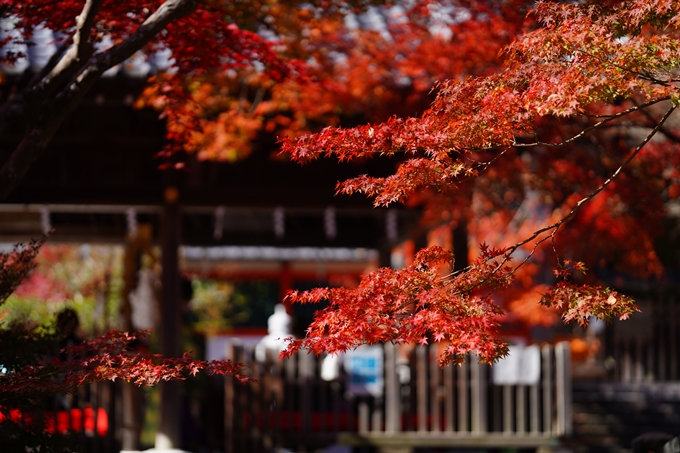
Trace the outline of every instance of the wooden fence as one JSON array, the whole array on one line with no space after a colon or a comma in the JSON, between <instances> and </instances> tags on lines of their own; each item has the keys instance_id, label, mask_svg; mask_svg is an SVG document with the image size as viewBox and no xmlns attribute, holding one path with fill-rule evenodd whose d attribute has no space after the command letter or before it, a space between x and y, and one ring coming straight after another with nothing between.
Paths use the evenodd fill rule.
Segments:
<instances>
[{"instance_id":1,"label":"wooden fence","mask_svg":"<svg viewBox=\"0 0 680 453\"><path fill-rule=\"evenodd\" d=\"M628 320L616 322L612 324L605 340L605 352L601 358L609 368L611 380L617 382L632 383L668 381L680 380L680 332L680 295L678 291L660 290L659 291L636 294L632 293L641 310L640 314L636 313Z\"/></svg>"},{"instance_id":2,"label":"wooden fence","mask_svg":"<svg viewBox=\"0 0 680 453\"><path fill-rule=\"evenodd\" d=\"M83 453L116 453L120 451L120 445L116 437L118 416L116 412L117 402L117 385L112 382L99 382L79 387L75 394L54 397L44 402L44 404L28 410L11 410L8 422L26 425L30 425L32 430L42 431L56 437L70 438L70 446L74 448L74 452Z\"/></svg>"},{"instance_id":3,"label":"wooden fence","mask_svg":"<svg viewBox=\"0 0 680 453\"><path fill-rule=\"evenodd\" d=\"M321 359L303 353L283 362L270 357L263 363L254 360L253 350L234 344L229 346L228 356L249 366L253 377L259 382L243 386L229 377L225 381L225 449L226 453L245 452L264 452L283 447L298 451L308 451L331 444L366 445L377 447L379 451L411 451L415 448L431 447L530 448L549 450L560 438L571 433L570 349L565 342L556 346L544 345L540 352L540 378L533 385L494 385L491 380L491 367L479 364L474 357L469 357L463 365L442 367L437 364L435 347L418 347L410 351L407 358L400 354L394 345L386 344L383 349L384 383L382 394L375 396L353 396L347 389L347 380L342 378L326 381L320 378Z\"/></svg>"}]
</instances>

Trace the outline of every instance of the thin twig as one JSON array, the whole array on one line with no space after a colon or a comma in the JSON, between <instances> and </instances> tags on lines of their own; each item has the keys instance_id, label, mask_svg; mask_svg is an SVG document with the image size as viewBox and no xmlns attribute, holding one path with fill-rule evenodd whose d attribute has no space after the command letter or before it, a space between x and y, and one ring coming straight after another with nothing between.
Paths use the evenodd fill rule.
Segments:
<instances>
[{"instance_id":1,"label":"thin twig","mask_svg":"<svg viewBox=\"0 0 680 453\"><path fill-rule=\"evenodd\" d=\"M538 141L531 143L513 143L513 146L518 147L533 147L537 146L552 147L560 147L573 142L582 137L593 130L598 128L605 124L610 122L616 119L629 114L646 108L656 104L670 99L670 97L664 97L662 98L658 98L641 105L637 105L625 110L606 117L602 120L584 129L577 134L561 142L555 143L551 143Z\"/></svg>"},{"instance_id":2,"label":"thin twig","mask_svg":"<svg viewBox=\"0 0 680 453\"><path fill-rule=\"evenodd\" d=\"M664 115L654 128L619 167L614 171L610 177L591 193L578 201L568 214L558 221L550 225L535 231L532 236L508 248L504 254L505 258L497 267L494 272L500 270L505 263L509 260L511 254L524 245L532 241L542 234L550 230L555 230L555 232L567 221L574 216L581 206L592 199L607 187L639 153L642 149L660 129L668 118L676 108L674 104ZM526 260L515 268L516 271Z\"/></svg>"},{"instance_id":3,"label":"thin twig","mask_svg":"<svg viewBox=\"0 0 680 453\"><path fill-rule=\"evenodd\" d=\"M671 114L675 111L676 106L672 105L657 124L635 149L611 175L611 176L593 191L576 203L569 213L553 224L544 227L537 230L529 237L505 249L500 262L490 274L494 274L501 270L511 258L512 254L525 245L539 238L542 234L552 230L551 234L536 241L532 249L528 254L512 271L514 273L527 262L535 253L539 245L552 237L554 247L554 237L559 229L570 219L574 216L583 205L595 197L614 181L623 170L639 153L642 149L662 127ZM462 272L471 269L472 265L468 267L446 275L441 279L449 279L458 275ZM479 281L475 287L481 286L488 278ZM499 257L488 258L487 262L494 259Z\"/></svg>"}]
</instances>

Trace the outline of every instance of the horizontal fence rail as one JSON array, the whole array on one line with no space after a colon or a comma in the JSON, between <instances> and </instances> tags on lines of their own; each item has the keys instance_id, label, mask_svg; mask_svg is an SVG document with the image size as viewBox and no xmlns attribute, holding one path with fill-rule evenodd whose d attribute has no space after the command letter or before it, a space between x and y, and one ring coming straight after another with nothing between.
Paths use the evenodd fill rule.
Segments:
<instances>
[{"instance_id":1,"label":"horizontal fence rail","mask_svg":"<svg viewBox=\"0 0 680 453\"><path fill-rule=\"evenodd\" d=\"M270 352L264 361L256 361L253 348L234 344L228 346L227 355L237 362L245 363L256 381L243 385L230 378L225 378L225 452L268 451L282 447L306 451L336 443L374 446L386 451L397 447L405 452L420 447L520 447L549 449L559 438L571 433L570 352L567 342L553 346L544 344L537 353L539 370L535 382L495 384L491 366L479 364L474 355L467 357L462 365L439 366L437 345L405 349L388 343L381 347L375 363L365 357L359 363L378 366L369 392L357 392L354 384L367 377L347 371L347 364L334 376L322 378L325 358L318 358L303 352L281 362Z\"/></svg>"}]
</instances>

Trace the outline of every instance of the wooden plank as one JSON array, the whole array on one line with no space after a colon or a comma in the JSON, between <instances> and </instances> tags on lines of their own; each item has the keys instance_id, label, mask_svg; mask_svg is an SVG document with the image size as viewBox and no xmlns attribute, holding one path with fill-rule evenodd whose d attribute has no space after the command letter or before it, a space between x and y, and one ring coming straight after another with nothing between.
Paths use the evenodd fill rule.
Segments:
<instances>
[{"instance_id":1,"label":"wooden plank","mask_svg":"<svg viewBox=\"0 0 680 453\"><path fill-rule=\"evenodd\" d=\"M109 416L109 427L106 436L103 440L106 447L106 453L111 453L116 447L115 433L117 433L117 422L114 392L115 384L114 382L102 382L102 393L102 406L107 412Z\"/></svg>"},{"instance_id":2,"label":"wooden plank","mask_svg":"<svg viewBox=\"0 0 680 453\"><path fill-rule=\"evenodd\" d=\"M468 432L468 421L469 417L468 402L468 370L470 357L468 355L465 362L460 365L457 370L458 398L458 430L461 432Z\"/></svg>"},{"instance_id":3,"label":"wooden plank","mask_svg":"<svg viewBox=\"0 0 680 453\"><path fill-rule=\"evenodd\" d=\"M268 368L271 373L271 394L273 413L272 438L275 449L281 449L283 444L282 434L283 400L284 379L282 362L278 359L277 355L274 351L270 351L267 357L268 363Z\"/></svg>"},{"instance_id":4,"label":"wooden plank","mask_svg":"<svg viewBox=\"0 0 680 453\"><path fill-rule=\"evenodd\" d=\"M249 410L250 406L249 396L251 387L249 383L243 388L239 388L239 391L235 393L237 394L234 413L235 419L234 437L235 447L235 451L238 452L245 450L247 447L247 436L246 427L244 422L244 418ZM243 346L240 344L234 344L233 354L233 361L236 363L245 363L245 352Z\"/></svg>"},{"instance_id":5,"label":"wooden plank","mask_svg":"<svg viewBox=\"0 0 680 453\"><path fill-rule=\"evenodd\" d=\"M316 377L317 391L319 408L318 408L320 416L319 419L319 426L318 431L323 432L327 431L327 425L326 414L328 413L329 405L329 399L330 395L328 394L329 386L329 382L321 379L319 373L315 373Z\"/></svg>"},{"instance_id":6,"label":"wooden plank","mask_svg":"<svg viewBox=\"0 0 680 453\"><path fill-rule=\"evenodd\" d=\"M513 406L512 387L507 384L503 386L503 433L507 435L512 434L513 430Z\"/></svg>"},{"instance_id":7,"label":"wooden plank","mask_svg":"<svg viewBox=\"0 0 680 453\"><path fill-rule=\"evenodd\" d=\"M358 427L358 431L360 435L366 435L369 431L369 407L368 403L365 398L357 398Z\"/></svg>"},{"instance_id":8,"label":"wooden plank","mask_svg":"<svg viewBox=\"0 0 680 453\"><path fill-rule=\"evenodd\" d=\"M521 435L525 434L527 430L526 427L527 412L526 407L526 386L521 384L516 386L516 434Z\"/></svg>"},{"instance_id":9,"label":"wooden plank","mask_svg":"<svg viewBox=\"0 0 680 453\"><path fill-rule=\"evenodd\" d=\"M416 384L417 426L417 430L420 432L426 432L428 427L427 424L427 406L428 402L427 395L427 348L420 346L416 348Z\"/></svg>"},{"instance_id":10,"label":"wooden plank","mask_svg":"<svg viewBox=\"0 0 680 453\"><path fill-rule=\"evenodd\" d=\"M668 318L669 322L669 356L670 360L669 367L669 380L678 380L678 347L677 343L678 339L677 332L678 325L677 320L677 310L676 301L674 296L669 296L668 300L669 302L669 314Z\"/></svg>"},{"instance_id":11,"label":"wooden plank","mask_svg":"<svg viewBox=\"0 0 680 453\"><path fill-rule=\"evenodd\" d=\"M497 432L503 432L503 405L502 386L498 385L492 385L492 416L493 420L492 431Z\"/></svg>"},{"instance_id":12,"label":"wooden plank","mask_svg":"<svg viewBox=\"0 0 680 453\"><path fill-rule=\"evenodd\" d=\"M269 453L274 447L274 443L272 417L275 414L271 411L275 408L275 401L276 377L272 365L275 359L272 354L276 352L271 350L266 350L264 362L260 364L263 387L263 391L261 405L261 410L263 418L263 422L262 426L264 451Z\"/></svg>"},{"instance_id":13,"label":"wooden plank","mask_svg":"<svg viewBox=\"0 0 680 453\"><path fill-rule=\"evenodd\" d=\"M658 379L663 381L667 379L667 369L666 365L667 357L667 350L666 346L667 340L666 336L667 320L667 316L666 307L663 299L659 299L658 304L659 310L661 314L657 332L658 348Z\"/></svg>"},{"instance_id":14,"label":"wooden plank","mask_svg":"<svg viewBox=\"0 0 680 453\"><path fill-rule=\"evenodd\" d=\"M621 382L632 382L632 377L633 373L632 371L631 348L631 343L627 338L621 341L622 352L621 357Z\"/></svg>"},{"instance_id":15,"label":"wooden plank","mask_svg":"<svg viewBox=\"0 0 680 453\"><path fill-rule=\"evenodd\" d=\"M455 429L455 421L454 408L455 404L454 399L454 368L452 364L450 364L443 368L444 389L445 393L444 398L444 410L445 426L444 428L446 432L453 432Z\"/></svg>"},{"instance_id":16,"label":"wooden plank","mask_svg":"<svg viewBox=\"0 0 680 453\"><path fill-rule=\"evenodd\" d=\"M623 354L623 350L622 341L620 338L618 339L615 338L613 345L613 351L612 355L614 359L613 363L614 365L614 379L618 382L622 382L623 376L622 372Z\"/></svg>"},{"instance_id":17,"label":"wooden plank","mask_svg":"<svg viewBox=\"0 0 680 453\"><path fill-rule=\"evenodd\" d=\"M299 410L298 404L300 397L296 380L296 371L298 367L297 365L300 355L296 354L284 362L284 386L283 391L285 400L282 401L282 410L293 411Z\"/></svg>"},{"instance_id":18,"label":"wooden plank","mask_svg":"<svg viewBox=\"0 0 680 453\"><path fill-rule=\"evenodd\" d=\"M645 379L647 381L655 381L657 376L656 368L654 367L656 351L654 345L653 336L649 337L646 342L646 347L647 369Z\"/></svg>"},{"instance_id":19,"label":"wooden plank","mask_svg":"<svg viewBox=\"0 0 680 453\"><path fill-rule=\"evenodd\" d=\"M306 439L311 432L312 393L313 380L314 376L314 356L305 352L298 354L299 365L298 376L298 382L301 388L301 400L302 406L301 410L302 416L302 427L303 439ZM307 451L307 445L305 441L298 447L300 451Z\"/></svg>"},{"instance_id":20,"label":"wooden plank","mask_svg":"<svg viewBox=\"0 0 680 453\"><path fill-rule=\"evenodd\" d=\"M555 347L555 374L557 429L556 436L571 435L572 418L571 420L571 380L570 371L571 356L569 342L560 342Z\"/></svg>"},{"instance_id":21,"label":"wooden plank","mask_svg":"<svg viewBox=\"0 0 680 453\"><path fill-rule=\"evenodd\" d=\"M539 406L539 387L538 383L529 386L529 401L530 423L530 431L532 435L537 435L540 430L540 421L539 417L540 413Z\"/></svg>"},{"instance_id":22,"label":"wooden plank","mask_svg":"<svg viewBox=\"0 0 680 453\"><path fill-rule=\"evenodd\" d=\"M496 449L501 450L519 448L536 449L540 447L554 447L557 443L555 438L540 436L508 436L501 433L487 433L482 436L473 436L468 434L458 433L433 435L432 433L403 432L393 436L377 435L370 433L366 436L341 434L336 441L344 445L361 446L373 446L379 451L391 451L410 451L406 449L426 449L441 448L447 451L460 448L468 448L476 450Z\"/></svg>"},{"instance_id":23,"label":"wooden plank","mask_svg":"<svg viewBox=\"0 0 680 453\"><path fill-rule=\"evenodd\" d=\"M263 433L260 428L260 422L263 417L262 409L263 403L264 384L261 364L254 358L254 349L249 350L251 360L250 365L252 376L255 381L251 383L252 394L252 398L250 402L250 407L252 416L251 420L250 437L251 446L250 451L256 453L263 453L264 448L263 443Z\"/></svg>"},{"instance_id":24,"label":"wooden plank","mask_svg":"<svg viewBox=\"0 0 680 453\"><path fill-rule=\"evenodd\" d=\"M471 384L471 429L473 434L482 434L487 432L487 415L486 392L487 391L486 376L487 368L479 363L477 355L471 353L471 376L470 380Z\"/></svg>"},{"instance_id":25,"label":"wooden plank","mask_svg":"<svg viewBox=\"0 0 680 453\"><path fill-rule=\"evenodd\" d=\"M225 376L224 381L224 392L225 396L224 403L225 408L224 415L224 447L226 453L235 453L234 435L235 429L235 423L234 425L236 407L235 396L235 379L231 376ZM231 358L234 362L236 359L235 348L233 344L227 346L226 358L227 357Z\"/></svg>"},{"instance_id":26,"label":"wooden plank","mask_svg":"<svg viewBox=\"0 0 680 453\"><path fill-rule=\"evenodd\" d=\"M70 400L69 409L77 408L82 411L85 407L86 394L88 388L90 389L89 402L91 407L95 408L95 418L96 420L97 413L96 409L100 407L96 398L97 392L97 382L91 384L78 387L77 391L75 395L70 395ZM87 453L98 453L102 450L99 449L98 435L92 437L91 447ZM82 451L86 451L88 440L85 436L80 436L80 444ZM68 417L68 426L72 426L72 416L71 411L67 411ZM76 394L78 398L74 398Z\"/></svg>"},{"instance_id":27,"label":"wooden plank","mask_svg":"<svg viewBox=\"0 0 680 453\"><path fill-rule=\"evenodd\" d=\"M406 416L405 431L415 431L417 424L417 410L416 412L417 405L416 378L416 348L411 348L409 352L408 361L410 377L409 375L408 396L408 405L405 409Z\"/></svg>"},{"instance_id":28,"label":"wooden plank","mask_svg":"<svg viewBox=\"0 0 680 453\"><path fill-rule=\"evenodd\" d=\"M396 348L393 343L389 342L384 344L385 362L385 430L386 434L392 434L401 431L401 406L400 408L401 396L400 385L396 371Z\"/></svg>"},{"instance_id":29,"label":"wooden plank","mask_svg":"<svg viewBox=\"0 0 680 453\"><path fill-rule=\"evenodd\" d=\"M430 345L429 354L429 375L430 411L431 420L430 429L433 432L437 432L441 431L440 414L440 409L439 388L440 384L439 380L440 374L440 368L438 364L438 353L436 344Z\"/></svg>"},{"instance_id":30,"label":"wooden plank","mask_svg":"<svg viewBox=\"0 0 680 453\"><path fill-rule=\"evenodd\" d=\"M641 338L634 339L635 349L635 357L633 375L633 382L643 382L645 378L645 372L643 363L644 361L644 345L645 339Z\"/></svg>"},{"instance_id":31,"label":"wooden plank","mask_svg":"<svg viewBox=\"0 0 680 453\"><path fill-rule=\"evenodd\" d=\"M356 398L350 394L346 394L346 398L348 410L347 415L348 424L347 431L354 431L357 423L355 415L358 410Z\"/></svg>"},{"instance_id":32,"label":"wooden plank","mask_svg":"<svg viewBox=\"0 0 680 453\"><path fill-rule=\"evenodd\" d=\"M552 347L547 344L541 348L542 358L542 372L543 402L543 434L547 436L551 435L553 431L553 424L552 403L553 399L552 384Z\"/></svg>"},{"instance_id":33,"label":"wooden plank","mask_svg":"<svg viewBox=\"0 0 680 453\"><path fill-rule=\"evenodd\" d=\"M383 397L377 397L373 399L373 403L371 417L371 432L383 432L383 428L382 424L383 418Z\"/></svg>"},{"instance_id":34,"label":"wooden plank","mask_svg":"<svg viewBox=\"0 0 680 453\"><path fill-rule=\"evenodd\" d=\"M330 384L333 424L332 426L333 432L340 432L340 422L341 404L340 387L340 383L336 381L332 381ZM354 428L348 427L345 429L349 431ZM350 412L346 406L345 410Z\"/></svg>"}]
</instances>

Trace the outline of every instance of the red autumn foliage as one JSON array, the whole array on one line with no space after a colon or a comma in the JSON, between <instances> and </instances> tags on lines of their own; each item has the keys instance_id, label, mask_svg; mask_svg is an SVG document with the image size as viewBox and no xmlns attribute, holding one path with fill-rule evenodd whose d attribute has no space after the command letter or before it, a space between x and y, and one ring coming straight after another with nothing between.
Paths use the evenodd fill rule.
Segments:
<instances>
[{"instance_id":1,"label":"red autumn foliage","mask_svg":"<svg viewBox=\"0 0 680 453\"><path fill-rule=\"evenodd\" d=\"M111 331L99 337L60 349L57 354L47 354L30 357L31 349L20 351L27 356L21 360L33 362L19 368L9 368L0 381L2 392L0 403L10 402L17 398L70 393L83 384L100 381L121 379L139 386L152 386L162 381L175 380L182 380L203 370L210 375L231 375L244 382L249 379L242 373L241 366L228 361L213 361L209 362L193 359L187 352L181 358L164 358L159 355L134 351L133 343L147 336L148 332L131 333L115 331ZM12 366L8 363L5 367Z\"/></svg>"},{"instance_id":2,"label":"red autumn foliage","mask_svg":"<svg viewBox=\"0 0 680 453\"><path fill-rule=\"evenodd\" d=\"M441 266L450 266L453 257L451 253L438 247L431 247L418 252L412 265L400 270L382 268L366 276L356 289L334 288L319 288L302 292L293 291L287 296L290 301L301 303L315 303L326 299L329 303L328 307L318 312L309 328L305 339L292 341L289 348L281 355L289 356L303 347L317 354L322 352L337 353L365 344L374 344L387 342L427 344L430 336L436 341L447 341L448 345L440 359L440 363L461 363L468 352L476 352L483 361L490 362L507 352L506 345L488 335L499 325L496 317L500 312L491 299L492 291L506 288L509 282L509 267L501 266L497 272L490 272L501 264L496 259L503 251L488 249L470 266L476 272L464 272L442 279L440 271ZM476 278L483 275L490 276L482 280Z\"/></svg>"},{"instance_id":3,"label":"red autumn foliage","mask_svg":"<svg viewBox=\"0 0 680 453\"><path fill-rule=\"evenodd\" d=\"M500 248L482 248L469 268L442 276L440 268L453 258L438 248L419 253L413 265L401 270L381 269L370 275L355 289L320 289L289 296L302 303L329 299L330 307L320 313L305 339L293 343L288 353L305 346L316 352L345 350L364 342L393 341L415 342L446 341L450 343L441 362L456 361L466 352L475 351L487 362L504 355L506 348L496 335L498 309L493 296L510 285L514 274L546 244L554 245L561 282L542 297L545 305L563 307L566 319L584 321L591 315L626 318L634 308L631 300L598 286L572 283L564 259L579 253L570 247L589 227L600 232L615 223L615 240L642 231L629 267L647 267L650 274L658 273L651 244L663 212L663 196L674 197L677 180L650 141L656 133L667 134L664 124L677 105L678 27L679 7L672 2L654 3L643 1L561 3L539 2L524 32L505 49L499 60L487 50L508 42L525 26L524 20L502 20L509 13L492 9L495 2L466 2L473 20L454 25L471 38L463 43L419 39L426 31L416 23L387 46L369 32L353 41L344 37L337 16L319 20L316 11L333 11L339 2L324 2L288 16L299 4L278 2L230 3L182 0L123 2L89 0L53 2L4 0L2 15L16 17L26 36L41 22L57 30L73 30L71 47L21 94L3 105L3 111L18 111L27 124L26 138L0 170L0 197L5 196L26 170L13 168L15 162L31 162L44 148L63 119L104 71L141 50L172 49L179 74L156 78L147 99L166 111L170 120L168 139L192 152L203 148L204 158L232 159L243 154L257 129L286 132L292 137L283 141L284 152L301 162L329 155L344 160L399 155L405 158L393 176L385 177L362 176L338 185L339 193L366 193L380 205L417 200L435 205L460 190L464 201L479 196L492 207L537 190L551 209L544 226ZM177 376L175 366L192 373L199 366L185 358L164 367L150 358L136 358L153 368L149 382ZM255 94L234 100L246 76L234 78L224 70L238 70L255 61L264 66L264 73L251 72ZM245 28L271 16L282 30L296 31L276 43ZM339 120L344 116L374 123L349 129L328 128L314 135L296 138L299 134ZM407 114L426 102L431 81L447 77L436 86L434 102L421 116L385 118L394 112ZM296 79L277 86L274 81L302 73L319 84L290 91ZM396 72L413 80L410 90L402 91L392 71L394 59L401 63ZM591 199L600 200L610 220L587 214ZM93 46L108 35L115 45L106 51L94 52ZM640 126L643 135L637 137L621 125L626 120ZM320 66L302 69L295 61L313 57ZM356 113L357 100L370 101L370 113ZM347 55L348 68L331 59L332 51ZM132 372L123 356L111 362ZM450 65L450 52L458 52L457 66ZM93 377L104 364L91 361ZM206 73L208 67L221 70L218 75ZM362 53L353 50L357 42L364 46ZM652 214L641 223L640 212ZM100 377L114 377L104 368ZM571 233L577 239L560 242ZM649 259L639 261L641 249ZM499 181L509 181L507 191Z\"/></svg>"},{"instance_id":4,"label":"red autumn foliage","mask_svg":"<svg viewBox=\"0 0 680 453\"><path fill-rule=\"evenodd\" d=\"M338 193L363 193L373 198L378 207L396 202L428 204L435 211L445 205L461 207L461 200L473 200L473 210L483 206L490 213L504 203L507 226L526 214L506 207L536 195L545 214L521 237L513 233L497 253L482 252L473 266L422 288L413 284L421 273L425 280L438 261L421 261L419 268L407 268L408 279L395 278L384 284L388 270L372 274L356 289L290 295L293 300L310 301L324 296L332 306L322 312L305 340L292 344L292 351L305 344L315 352L340 350L357 345L353 336L357 309L367 319L379 320L368 332L367 340L417 341L407 328L425 307L417 305L421 293L431 307L448 306L452 294L467 294L469 287L462 276L483 286L502 276L504 284L490 289L493 293L506 288L515 273L537 256L557 261L557 284L543 293L541 304L562 310L564 319L585 324L590 316L626 319L637 309L631 299L593 282L584 283L582 259L592 268L609 269L649 278L660 277L664 271L653 246L666 214L665 201L674 197L677 137L668 121L680 100L676 70L680 62L680 6L673 2L620 1L616 2L589 1L576 3L538 2L532 14L539 26L521 34L503 50L503 66L497 72L479 77L454 77L438 83L434 103L421 116L399 117L351 128L327 128L317 134L282 140L283 151L299 162L330 156L341 161L399 155L404 159L391 177L361 176L338 184ZM491 322L464 344L501 344ZM394 305L405 292L415 302L409 310L374 302L385 300ZM493 303L476 306L489 320L497 309ZM502 356L501 346L487 350L486 360ZM436 332L445 325L443 319L430 323L427 332ZM461 311L461 324L476 318ZM453 330L450 342L467 330ZM381 284L374 294L366 291Z\"/></svg>"},{"instance_id":5,"label":"red autumn foliage","mask_svg":"<svg viewBox=\"0 0 680 453\"><path fill-rule=\"evenodd\" d=\"M161 381L183 379L202 371L212 374L231 375L243 381L248 379L243 373L240 366L229 361L216 361L208 362L194 359L187 354L180 358L165 358L135 349L134 344L148 335L148 331L135 333L112 331L90 340L60 348L56 346L61 340L62 331L51 334L33 326L16 325L0 332L0 343L2 350L0 361L4 370L0 376L0 406L15 399L73 392L78 386L90 382L119 379L139 385L151 386ZM0 254L0 282L2 282L3 292L0 304L4 302L33 266L33 260L44 240L23 246L17 246L14 251Z\"/></svg>"},{"instance_id":6,"label":"red autumn foliage","mask_svg":"<svg viewBox=\"0 0 680 453\"><path fill-rule=\"evenodd\" d=\"M271 16L268 29L281 39L286 57L308 62L302 74L277 83L268 75L253 71L206 74L198 78L161 77L152 82L137 105L161 109L168 120L170 137L177 147L167 149L169 153L181 148L204 159L233 161L250 153L264 133L294 137L330 126L384 121L394 114L407 115L425 110L432 100L431 89L437 80L456 74L484 74L499 65L498 51L525 25L524 15L529 1L505 2L500 10L495 2L444 1L440 7L459 8L465 19L441 25L440 32L450 34L451 38L434 34L428 29L436 22L426 7L427 1L413 3L411 7L386 8L387 23L381 31L369 28L347 29L343 16L320 14L308 5L304 7L276 3L267 12Z\"/></svg>"},{"instance_id":7,"label":"red autumn foliage","mask_svg":"<svg viewBox=\"0 0 680 453\"><path fill-rule=\"evenodd\" d=\"M20 141L0 166L0 198L4 198L18 184L35 160L44 150L62 123L105 72L122 64L130 57L150 61L157 52L170 52L172 59L168 72L176 72L177 78L167 85L163 76L159 78L158 85L162 95L173 92L186 96L178 80L182 77L242 70L255 67L262 76L272 80L280 80L300 74L303 70L301 62L285 54L286 36L267 33L274 21L297 9L309 9L312 16L332 17L369 3L363 0L285 1L263 0L248 2L226 2L210 0L56 0L1 0L0 5L0 18L3 22L1 63L15 63L26 51L34 32L44 26L55 32L54 53L42 68L28 80L22 80L14 94L5 100L0 110L0 132L19 122L24 126ZM183 127L175 127L168 131L172 151L179 146L177 141L188 138Z\"/></svg>"}]
</instances>

